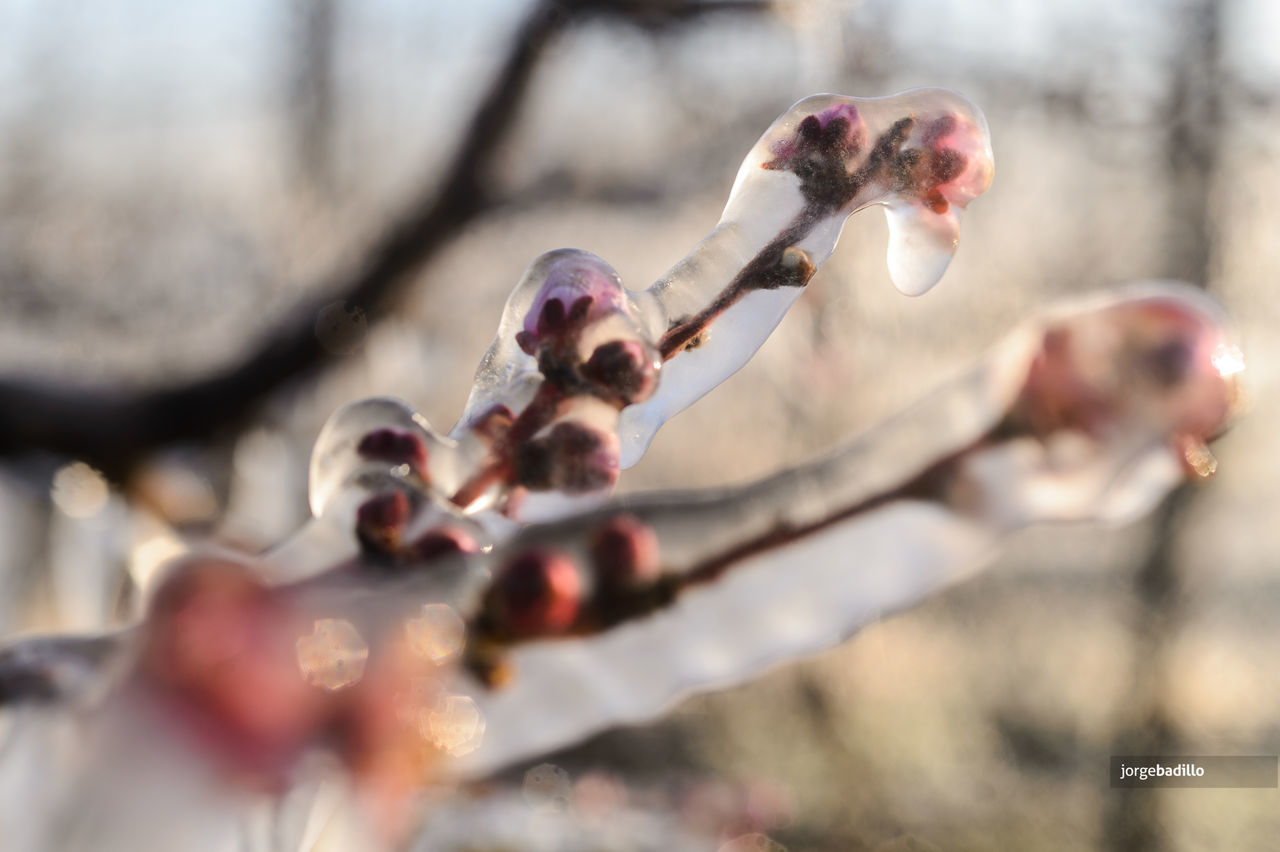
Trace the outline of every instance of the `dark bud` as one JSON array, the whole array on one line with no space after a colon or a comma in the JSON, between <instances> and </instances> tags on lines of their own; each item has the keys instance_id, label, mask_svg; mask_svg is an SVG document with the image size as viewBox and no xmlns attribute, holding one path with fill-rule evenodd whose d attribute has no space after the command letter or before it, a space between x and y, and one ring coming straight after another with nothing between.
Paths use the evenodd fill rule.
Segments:
<instances>
[{"instance_id":1,"label":"dark bud","mask_svg":"<svg viewBox=\"0 0 1280 852\"><path fill-rule=\"evenodd\" d=\"M803 119L797 127L797 135L799 139L811 142L816 142L822 134L822 124L819 118L816 114L811 114Z\"/></svg>"},{"instance_id":2,"label":"dark bud","mask_svg":"<svg viewBox=\"0 0 1280 852\"><path fill-rule=\"evenodd\" d=\"M517 448L513 457L516 482L532 491L559 490L569 494L587 493L611 487L617 480L619 451L616 438L576 422L563 422L554 426L546 436L526 441Z\"/></svg>"},{"instance_id":3,"label":"dark bud","mask_svg":"<svg viewBox=\"0 0 1280 852\"><path fill-rule=\"evenodd\" d=\"M384 461L397 465L406 463L413 472L426 479L427 474L428 454L425 446L418 436L412 433L389 428L384 428L371 431L363 436L357 446L357 451L363 458Z\"/></svg>"},{"instance_id":4,"label":"dark bud","mask_svg":"<svg viewBox=\"0 0 1280 852\"><path fill-rule=\"evenodd\" d=\"M649 398L657 386L658 364L641 342L632 340L617 340L598 346L581 369L582 375L609 395L616 398L624 405L639 403Z\"/></svg>"},{"instance_id":5,"label":"dark bud","mask_svg":"<svg viewBox=\"0 0 1280 852\"><path fill-rule=\"evenodd\" d=\"M357 511L356 535L365 553L387 555L395 552L399 547L402 535L411 513L411 506L408 498L402 491L389 491L370 498L361 505Z\"/></svg>"},{"instance_id":6,"label":"dark bud","mask_svg":"<svg viewBox=\"0 0 1280 852\"><path fill-rule=\"evenodd\" d=\"M547 437L552 459L552 485L567 493L585 493L610 487L616 483L618 472L618 450L615 439L595 429L573 422L556 424Z\"/></svg>"},{"instance_id":7,"label":"dark bud","mask_svg":"<svg viewBox=\"0 0 1280 852\"><path fill-rule=\"evenodd\" d=\"M545 438L525 440L515 448L512 459L515 481L520 485L532 491L545 491L552 488L552 473L554 462L549 440Z\"/></svg>"}]
</instances>

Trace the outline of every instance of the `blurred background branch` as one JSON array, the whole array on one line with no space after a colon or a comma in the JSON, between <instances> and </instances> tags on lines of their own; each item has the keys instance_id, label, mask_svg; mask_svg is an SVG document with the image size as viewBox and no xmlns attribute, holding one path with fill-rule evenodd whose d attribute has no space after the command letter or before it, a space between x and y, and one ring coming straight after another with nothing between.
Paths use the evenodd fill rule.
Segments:
<instances>
[{"instance_id":1,"label":"blurred background branch","mask_svg":"<svg viewBox=\"0 0 1280 852\"><path fill-rule=\"evenodd\" d=\"M207 437L227 429L237 429L269 393L335 359L318 328L326 305L342 305L337 321L377 322L393 307L413 271L428 263L441 247L474 219L503 204L493 187L492 163L520 117L521 107L540 57L551 41L575 19L604 14L650 28L663 28L713 13L767 10L769 3L746 0L549 0L536 3L513 37L507 58L479 103L452 160L432 172L444 177L439 188L432 183L374 242L352 272L321 288L326 295L304 301L233 365L206 376L169 387L140 390L128 387L74 387L44 379L0 378L0 455L40 449L87 461L115 480L123 479L145 455L171 442ZM299 117L296 140L299 163L310 181L323 185L328 161L327 125L331 121L332 47L335 10L331 0L304 4L300 70L295 95Z\"/></svg>"}]
</instances>

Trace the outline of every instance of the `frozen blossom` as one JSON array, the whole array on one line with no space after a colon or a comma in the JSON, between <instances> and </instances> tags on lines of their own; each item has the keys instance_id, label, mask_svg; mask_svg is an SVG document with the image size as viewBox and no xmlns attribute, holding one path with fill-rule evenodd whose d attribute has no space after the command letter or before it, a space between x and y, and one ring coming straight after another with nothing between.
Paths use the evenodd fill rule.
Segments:
<instances>
[{"instance_id":1,"label":"frozen blossom","mask_svg":"<svg viewBox=\"0 0 1280 852\"><path fill-rule=\"evenodd\" d=\"M900 292L919 296L938 282L957 247L960 214L991 182L993 165L985 119L973 104L946 89L917 89L887 98L809 97L782 115L747 154L719 223L699 245L647 290L629 290L605 260L577 249L554 250L534 260L508 300L461 417L447 436L398 399L374 398L351 403L333 414L315 443L308 477L312 520L291 539L258 559L198 555L172 567L139 626L89 640L31 639L0 652L0 696L77 708L33 734L62 744L66 773L100 776L102 748L75 749L77 738L99 744L138 736L137 707L158 720L151 746L175 757L145 771L179 774L177 815L247 815L254 804L292 796L313 812L323 798L302 783L317 752L371 803L363 811L383 840L403 835L412 798L425 784L484 776L612 725L649 719L692 691L736 683L779 661L814 652L980 568L1011 530L1048 520L1123 520L1148 510L1183 477L1205 477L1217 467L1208 445L1236 413L1243 358L1220 308L1195 288L1165 283L1143 285L1045 313L1014 331L971 369L827 457L734 489L609 499L620 472L640 459L658 428L749 361L830 255L849 214L882 205L889 220L888 272ZM74 791L46 806L51 824L80 805ZM293 838L292 823L279 808L277 829Z\"/></svg>"}]
</instances>

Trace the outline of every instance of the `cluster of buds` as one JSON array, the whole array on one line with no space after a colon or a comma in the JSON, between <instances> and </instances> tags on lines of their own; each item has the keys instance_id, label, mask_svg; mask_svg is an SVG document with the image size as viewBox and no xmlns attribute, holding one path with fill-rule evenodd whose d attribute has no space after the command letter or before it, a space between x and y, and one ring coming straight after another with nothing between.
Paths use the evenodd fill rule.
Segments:
<instances>
[{"instance_id":1,"label":"cluster of buds","mask_svg":"<svg viewBox=\"0 0 1280 852\"><path fill-rule=\"evenodd\" d=\"M536 260L511 299L500 332L499 348L526 356L533 372L519 377L534 389L527 403L515 415L506 403L492 403L470 419L461 439L483 442L488 452L477 473L454 493L454 502L465 508L489 487L506 493L505 506L512 515L519 511L522 495L531 492L556 492L567 495L605 494L615 485L619 470L618 413L625 407L648 400L657 386L661 360L653 343L641 331L628 297L615 272L600 259L583 252L560 251Z\"/></svg>"},{"instance_id":2,"label":"cluster of buds","mask_svg":"<svg viewBox=\"0 0 1280 852\"><path fill-rule=\"evenodd\" d=\"M1042 438L1062 430L1075 431L1099 440L1121 431L1168 431L1176 449L1193 472L1205 476L1215 467L1205 445L1223 428L1238 407L1240 398L1239 373L1243 368L1243 355L1230 339L1221 310L1207 298L1192 290L1175 298L1166 292L1140 293L1136 298L1050 323L1028 371L1024 388L1011 412L1010 421Z\"/></svg>"},{"instance_id":3,"label":"cluster of buds","mask_svg":"<svg viewBox=\"0 0 1280 852\"><path fill-rule=\"evenodd\" d=\"M883 99L860 99L821 95L801 101L765 137L761 169L793 173L806 200L808 217L889 201L890 197L915 200L937 215L946 214L953 204L962 207L986 189L991 179L991 155L985 123L971 106L955 96L939 105L933 89L928 100L917 98L913 92Z\"/></svg>"},{"instance_id":4,"label":"cluster of buds","mask_svg":"<svg viewBox=\"0 0 1280 852\"><path fill-rule=\"evenodd\" d=\"M636 517L626 513L610 515L593 523L568 546L540 542L514 543L506 550L512 554L501 561L470 629L474 640L469 646L468 662L473 671L490 683L503 679L501 649L509 643L595 632L668 603L674 592L662 575L657 531Z\"/></svg>"},{"instance_id":5,"label":"cluster of buds","mask_svg":"<svg viewBox=\"0 0 1280 852\"><path fill-rule=\"evenodd\" d=\"M360 504L356 512L355 532L362 551L377 564L399 566L425 563L448 556L478 552L480 548L475 534L465 526L470 524L455 513L442 501L434 500L432 492L403 487L393 487L375 494ZM428 484L427 451L421 439L411 432L382 428L367 432L357 443L356 452L363 458L396 466L406 466ZM427 523L422 522L424 504L431 502L433 511Z\"/></svg>"}]
</instances>

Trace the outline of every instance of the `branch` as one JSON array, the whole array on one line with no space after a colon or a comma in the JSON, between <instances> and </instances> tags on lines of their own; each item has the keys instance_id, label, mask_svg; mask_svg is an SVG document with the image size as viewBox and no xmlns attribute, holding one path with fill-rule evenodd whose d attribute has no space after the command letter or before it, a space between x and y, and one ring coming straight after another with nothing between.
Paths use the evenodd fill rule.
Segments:
<instances>
[{"instance_id":1,"label":"branch","mask_svg":"<svg viewBox=\"0 0 1280 852\"><path fill-rule=\"evenodd\" d=\"M1229 340L1219 308L1191 288L1146 288L1029 324L1006 339L974 368L834 454L742 488L623 498L585 516L527 528L499 548L485 565L494 575L468 630L467 665L490 688L458 686L473 696L487 724L485 740L456 766L461 775L484 774L523 758L569 744L604 728L653 718L687 693L735 684L774 664L827 648L883 614L907 608L973 572L990 560L1007 534L1031 524L1070 521L1126 522L1146 512L1186 475L1206 477L1214 468L1203 442L1223 430L1235 407L1237 364L1221 356Z\"/></svg>"}]
</instances>

